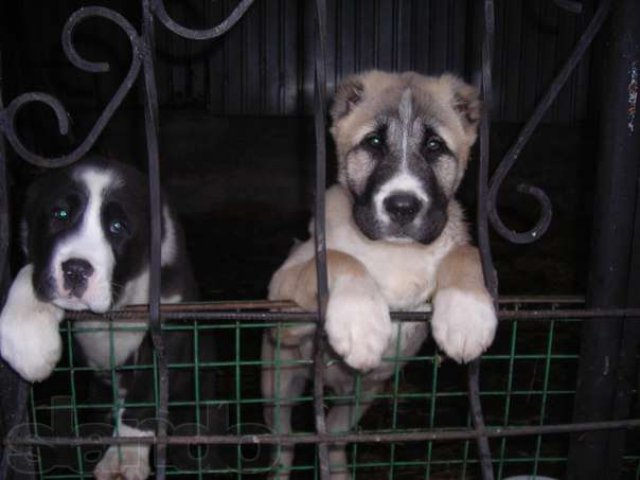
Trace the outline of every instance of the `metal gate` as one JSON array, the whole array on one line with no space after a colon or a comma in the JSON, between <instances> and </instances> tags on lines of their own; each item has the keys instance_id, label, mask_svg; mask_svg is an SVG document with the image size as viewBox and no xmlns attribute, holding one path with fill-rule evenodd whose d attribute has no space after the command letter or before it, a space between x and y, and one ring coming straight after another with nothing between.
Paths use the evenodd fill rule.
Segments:
<instances>
[{"instance_id":1,"label":"metal gate","mask_svg":"<svg viewBox=\"0 0 640 480\"><path fill-rule=\"evenodd\" d=\"M487 354L482 361L492 368L502 361L508 380L505 388L486 392L480 388L480 361L468 365L467 393L459 389L441 393L438 388L438 354L408 359L409 363L426 362L432 372L430 388L409 394L398 392L402 374L396 369L391 392L385 394L391 405L391 423L384 428L335 435L326 432L324 404L323 374L322 329L316 329L313 392L306 400L313 405L315 431L302 434L248 433L241 430L223 434L180 436L166 434L169 368L204 368L197 360L186 366L168 365L162 340L171 328L187 329L197 336L200 329L231 329L236 343L235 360L218 366L232 369L236 395L227 402L235 405L236 423L241 424L242 406L260 404L259 398L242 398L240 385L246 361L241 357L241 337L248 331L298 322L314 322L322 326L328 296L324 216L326 179L326 151L325 136L327 12L326 0L315 0L314 71L314 111L316 147L315 200L315 237L319 292L317 313L292 312L289 304L261 302L225 303L160 306L160 221L159 113L154 60L154 32L156 24L187 40L204 41L220 37L240 21L254 0L241 0L225 21L207 30L192 30L171 19L163 0L142 0L142 24L139 30L116 11L103 7L81 7L67 21L61 38L65 54L74 66L87 72L106 72L110 65L86 60L77 52L73 35L76 25L97 16L121 28L131 43L132 58L126 77L84 141L70 153L57 158L42 157L23 144L16 128L15 118L23 106L37 101L54 110L61 135L69 131L68 115L63 105L49 93L24 93L0 108L0 131L19 158L48 169L68 165L86 155L136 82L143 84L151 215L151 270L149 306L111 313L105 321L148 317L156 356L152 367L157 373L156 411L160 423L155 436L147 438L85 437L76 429L67 436L45 435L37 430L39 416L52 411L29 402L30 387L5 366L0 369L4 437L1 478L68 478L44 470L39 449L58 446L77 447L77 479L89 474L82 469L82 446L148 442L155 447L155 476L221 474L225 471L167 471L166 453L168 446L217 444L230 446L312 444L317 448L317 460L304 467L317 478L329 479L328 446L337 443L354 443L353 457L358 459L357 445L382 445L389 448L387 461L366 463L355 459L350 467L354 474L381 467L386 478L400 478L405 469L409 478L430 477L438 468L434 448L445 441L461 448L442 462L465 478L480 470L482 479L502 478L509 463L519 463L508 451L507 440L512 437L534 438L533 453L523 461L535 476L545 462L568 463L570 478L618 478L622 468L636 465L633 478L640 478L640 454L625 449L624 430L640 427L640 419L630 418L630 402L635 390L628 382L628 373L636 369L640 310L636 292L640 286L638 196L637 166L640 155L640 135L636 116L640 7L632 0L601 0L581 38L494 173L489 172L489 115L481 120L477 223L479 244L487 286L500 306L501 330L509 334L504 353ZM537 223L526 232L514 232L502 222L497 206L498 191L525 145L610 15L612 24L610 69L607 78L607 106L603 115L602 148L595 215L608 219L597 224L588 305L585 309L580 298L522 298L498 299L498 287L489 244L489 225L510 243L531 243L544 234L551 221L551 201L537 186L520 185L518 191L535 199L541 212ZM495 27L494 0L482 0L481 66L482 101L491 106ZM10 236L5 151L0 148L0 270L7 288ZM468 398L469 424L451 428L437 425L438 403L445 398ZM519 395L533 395L541 401L535 425L512 424L514 410L510 406ZM516 361L542 361L544 368L541 387L519 388L515 383ZM575 419L569 423L546 423L550 399L563 396L576 399ZM553 371L565 360L580 363L577 389L553 389ZM399 411L403 401L423 401L427 415L425 428L403 427ZM540 352L517 353L518 332L534 326L545 331ZM581 355L554 352L554 339L564 327L574 336L583 328ZM573 434L569 455L555 458L545 451L543 441L551 434ZM501 425L486 426L481 405L494 395L505 401ZM393 321L428 321L429 314L418 312L393 313ZM237 475L268 472L270 467L248 467L240 463L229 468ZM72 390L78 368L71 363L56 370L58 375L67 375ZM567 0L554 0L559 8L578 11L581 3ZM401 449L408 444L422 446L421 454L413 458ZM75 413L83 407L73 395L64 407ZM75 325L69 321L62 332L70 340ZM477 455L470 454L470 441L476 444ZM70 320L92 316L72 313ZM602 371L604 361L612 370Z\"/></svg>"}]
</instances>

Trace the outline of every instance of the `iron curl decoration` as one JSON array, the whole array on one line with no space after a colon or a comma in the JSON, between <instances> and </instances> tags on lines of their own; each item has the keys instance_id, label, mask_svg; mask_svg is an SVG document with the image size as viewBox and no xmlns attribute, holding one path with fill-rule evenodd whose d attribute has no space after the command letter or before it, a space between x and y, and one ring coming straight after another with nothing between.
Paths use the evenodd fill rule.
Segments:
<instances>
[{"instance_id":1,"label":"iron curl decoration","mask_svg":"<svg viewBox=\"0 0 640 480\"><path fill-rule=\"evenodd\" d=\"M551 222L552 216L552 204L547 194L539 188L528 184L521 184L517 185L516 189L519 193L533 197L538 204L540 209L540 215L534 227L525 232L516 232L509 228L504 224L499 216L496 203L498 191L503 181L514 164L525 140L516 144L507 154L499 166L491 180L487 199L489 219L495 230L504 238L512 243L521 244L532 243L542 236L547 230Z\"/></svg>"},{"instance_id":2,"label":"iron curl decoration","mask_svg":"<svg viewBox=\"0 0 640 480\"><path fill-rule=\"evenodd\" d=\"M79 69L93 73L102 73L110 71L110 65L105 62L96 62L87 60L81 57L73 43L73 33L78 24L90 17L100 17L110 20L121 28L126 34L131 44L132 58L128 72L123 81L101 114L83 142L70 153L59 157L51 158L44 157L29 150L22 142L16 132L15 119L19 111L26 105L36 102L44 104L50 108L55 114L58 126L58 130L61 135L67 135L69 130L69 120L70 116L60 101L48 93L38 92L25 93L15 98L0 115L0 128L17 154L25 160L35 165L50 168L66 166L80 159L91 149L109 121L131 88L139 73L141 65L141 40L137 31L122 15L108 8L95 6L81 8L73 13L64 25L62 37L62 44L65 54L71 63Z\"/></svg>"},{"instance_id":3,"label":"iron curl decoration","mask_svg":"<svg viewBox=\"0 0 640 480\"><path fill-rule=\"evenodd\" d=\"M534 242L546 232L551 222L552 214L552 204L546 193L538 187L526 184L521 184L516 187L517 191L533 198L538 204L541 212L537 222L532 228L524 232L516 232L506 226L502 221L497 210L497 195L503 181L515 163L524 146L530 138L540 122L590 45L601 28L611 8L612 0L604 0L598 7L591 20L570 55L536 107L533 113L519 134L515 142L500 163L490 182L487 203L490 222L496 231L505 239L515 244L525 244Z\"/></svg>"},{"instance_id":4,"label":"iron curl decoration","mask_svg":"<svg viewBox=\"0 0 640 480\"><path fill-rule=\"evenodd\" d=\"M184 38L195 40L208 40L216 38L224 34L236 24L254 2L254 0L241 0L227 18L213 28L198 30L192 29L182 26L170 17L166 10L164 0L152 0L152 9L160 22L168 29L174 33Z\"/></svg>"}]
</instances>

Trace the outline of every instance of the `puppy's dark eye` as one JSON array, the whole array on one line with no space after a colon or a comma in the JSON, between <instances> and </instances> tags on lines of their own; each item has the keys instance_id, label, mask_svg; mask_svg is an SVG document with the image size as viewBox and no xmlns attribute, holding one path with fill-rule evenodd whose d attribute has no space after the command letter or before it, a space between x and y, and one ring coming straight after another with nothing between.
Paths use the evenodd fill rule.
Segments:
<instances>
[{"instance_id":1,"label":"puppy's dark eye","mask_svg":"<svg viewBox=\"0 0 640 480\"><path fill-rule=\"evenodd\" d=\"M384 140L382 136L379 134L375 133L370 135L365 138L365 142L371 147L375 149L382 149L384 146Z\"/></svg>"},{"instance_id":2,"label":"puppy's dark eye","mask_svg":"<svg viewBox=\"0 0 640 480\"><path fill-rule=\"evenodd\" d=\"M51 214L55 219L65 221L69 219L70 215L70 213L68 209L63 207L57 207L52 210Z\"/></svg>"},{"instance_id":3,"label":"puppy's dark eye","mask_svg":"<svg viewBox=\"0 0 640 480\"><path fill-rule=\"evenodd\" d=\"M425 148L428 152L435 153L439 152L443 150L444 150L444 142L440 138L433 136L435 137L430 137L425 143Z\"/></svg>"},{"instance_id":4,"label":"puppy's dark eye","mask_svg":"<svg viewBox=\"0 0 640 480\"><path fill-rule=\"evenodd\" d=\"M126 231L126 227L124 223L118 220L115 220L111 222L109 226L109 230L112 234L116 235L120 235Z\"/></svg>"}]
</instances>

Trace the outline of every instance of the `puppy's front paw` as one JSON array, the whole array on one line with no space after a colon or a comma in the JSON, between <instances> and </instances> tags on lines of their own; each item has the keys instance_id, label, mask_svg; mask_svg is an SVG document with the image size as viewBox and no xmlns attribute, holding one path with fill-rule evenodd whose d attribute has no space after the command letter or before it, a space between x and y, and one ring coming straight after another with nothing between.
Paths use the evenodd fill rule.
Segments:
<instances>
[{"instance_id":1,"label":"puppy's front paw","mask_svg":"<svg viewBox=\"0 0 640 480\"><path fill-rule=\"evenodd\" d=\"M95 468L93 473L96 480L144 480L150 475L149 456L149 447L145 446L126 445L124 446L111 446L100 461Z\"/></svg>"},{"instance_id":2,"label":"puppy's front paw","mask_svg":"<svg viewBox=\"0 0 640 480\"><path fill-rule=\"evenodd\" d=\"M58 330L59 324L63 317L63 310L51 304L42 302L35 297L31 283L31 266L26 266L19 274L12 285L5 305L0 316L0 354L23 378L29 381L41 381L48 377L59 360L62 352L61 338Z\"/></svg>"},{"instance_id":3,"label":"puppy's front paw","mask_svg":"<svg viewBox=\"0 0 640 480\"><path fill-rule=\"evenodd\" d=\"M344 360L351 367L360 370L366 371L376 367L381 363L382 356L391 339L392 329L388 306L373 281L344 279L337 281L329 297L325 327L330 345Z\"/></svg>"},{"instance_id":4,"label":"puppy's front paw","mask_svg":"<svg viewBox=\"0 0 640 480\"><path fill-rule=\"evenodd\" d=\"M25 379L29 381L42 381L50 375L60 358L62 350L61 338L58 329L59 320L51 318L48 312L36 311L34 312L26 312L10 319L5 318L4 311L0 323L0 351L3 358Z\"/></svg>"},{"instance_id":5,"label":"puppy's front paw","mask_svg":"<svg viewBox=\"0 0 640 480\"><path fill-rule=\"evenodd\" d=\"M460 290L449 288L437 292L433 301L433 314L431 322L432 333L436 342L448 356L459 362L469 362L482 354L491 344L495 335L497 320L493 304L490 298L473 294Z\"/></svg>"}]
</instances>

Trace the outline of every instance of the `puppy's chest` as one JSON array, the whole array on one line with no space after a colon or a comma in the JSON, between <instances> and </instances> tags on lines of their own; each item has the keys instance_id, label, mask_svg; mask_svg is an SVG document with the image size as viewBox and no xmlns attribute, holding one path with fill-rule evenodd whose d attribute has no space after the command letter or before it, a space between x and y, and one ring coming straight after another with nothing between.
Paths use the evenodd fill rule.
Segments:
<instances>
[{"instance_id":1,"label":"puppy's chest","mask_svg":"<svg viewBox=\"0 0 640 480\"><path fill-rule=\"evenodd\" d=\"M81 346L88 363L95 368L107 369L123 365L139 348L147 332L148 326L147 322L125 322L84 321L77 322L78 330L75 334L75 338ZM126 305L145 304L149 299L149 273L146 269L138 277L127 283L120 300L113 310L123 309ZM175 303L181 301L182 295L178 294L170 297L162 297L161 303Z\"/></svg>"},{"instance_id":2,"label":"puppy's chest","mask_svg":"<svg viewBox=\"0 0 640 480\"><path fill-rule=\"evenodd\" d=\"M426 302L432 294L435 288L436 270L443 254L436 249L432 251L416 248L410 245L395 245L371 242L363 242L348 230L336 231L334 235L329 235L328 240L329 247L348 253L363 263L378 285L389 306L393 309L410 309Z\"/></svg>"},{"instance_id":3,"label":"puppy's chest","mask_svg":"<svg viewBox=\"0 0 640 480\"><path fill-rule=\"evenodd\" d=\"M327 247L348 253L363 263L380 288L387 302L392 309L410 309L424 303L431 297L435 288L437 268L447 250L445 246L437 243L428 248L411 244L392 244L384 242L375 242L364 239L361 233L349 222L333 224L327 235Z\"/></svg>"},{"instance_id":4,"label":"puppy's chest","mask_svg":"<svg viewBox=\"0 0 640 480\"><path fill-rule=\"evenodd\" d=\"M147 323L117 322L107 323L103 321L77 321L75 337L81 347L89 365L95 368L106 369L121 366L140 346L147 330Z\"/></svg>"},{"instance_id":5,"label":"puppy's chest","mask_svg":"<svg viewBox=\"0 0 640 480\"><path fill-rule=\"evenodd\" d=\"M378 284L387 302L392 309L403 309L412 308L424 303L429 299L435 287L435 267L434 263L410 256L396 255L390 255L385 258L369 258L365 257L361 260L365 265Z\"/></svg>"}]
</instances>

